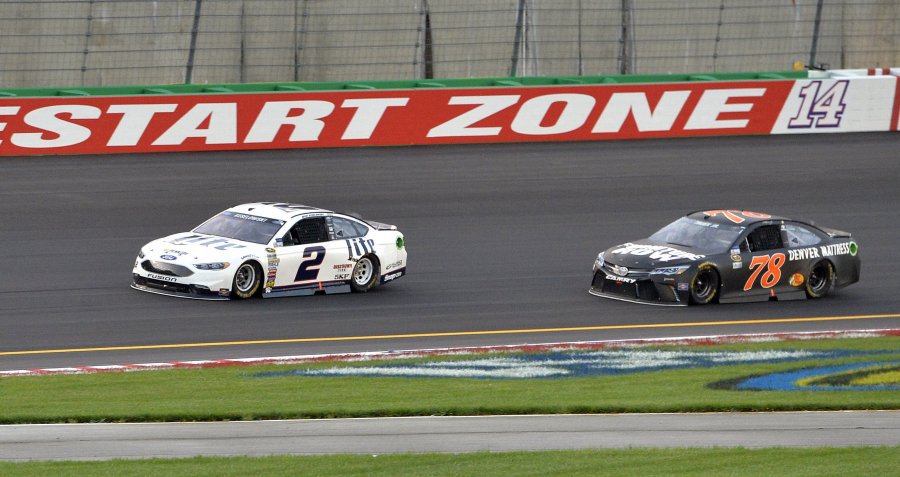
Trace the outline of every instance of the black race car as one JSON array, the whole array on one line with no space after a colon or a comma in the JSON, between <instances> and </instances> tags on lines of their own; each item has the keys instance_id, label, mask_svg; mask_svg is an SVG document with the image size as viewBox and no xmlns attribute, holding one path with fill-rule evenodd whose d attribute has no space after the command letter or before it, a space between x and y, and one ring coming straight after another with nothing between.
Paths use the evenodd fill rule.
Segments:
<instances>
[{"instance_id":1,"label":"black race car","mask_svg":"<svg viewBox=\"0 0 900 477\"><path fill-rule=\"evenodd\" d=\"M659 305L678 305L815 298L823 297L831 291L858 282L860 273L858 246L849 233L819 226L806 222L755 212L735 210L708 210L692 212L667 225L648 238L612 247L599 254L593 266L594 272L590 294L627 301Z\"/></svg>"}]
</instances>

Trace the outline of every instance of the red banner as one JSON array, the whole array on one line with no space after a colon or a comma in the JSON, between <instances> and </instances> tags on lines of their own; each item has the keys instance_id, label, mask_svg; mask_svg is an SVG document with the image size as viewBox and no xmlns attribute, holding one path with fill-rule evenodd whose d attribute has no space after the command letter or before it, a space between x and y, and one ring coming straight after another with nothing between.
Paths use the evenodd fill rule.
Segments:
<instances>
[{"instance_id":1,"label":"red banner","mask_svg":"<svg viewBox=\"0 0 900 477\"><path fill-rule=\"evenodd\" d=\"M784 80L619 85L345 91L149 96L18 98L0 98L0 155L78 154L265 149L494 142L569 141L687 136L769 134L795 81Z\"/></svg>"}]
</instances>

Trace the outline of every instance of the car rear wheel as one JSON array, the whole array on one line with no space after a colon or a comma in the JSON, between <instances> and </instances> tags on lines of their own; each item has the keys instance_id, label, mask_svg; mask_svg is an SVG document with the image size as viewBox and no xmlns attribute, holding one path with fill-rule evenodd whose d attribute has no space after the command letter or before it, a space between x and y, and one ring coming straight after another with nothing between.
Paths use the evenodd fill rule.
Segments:
<instances>
[{"instance_id":1,"label":"car rear wheel","mask_svg":"<svg viewBox=\"0 0 900 477\"><path fill-rule=\"evenodd\" d=\"M806 286L806 295L810 298L820 298L826 296L831 289L834 281L834 270L832 264L827 260L822 260L813 265L808 278Z\"/></svg>"},{"instance_id":2,"label":"car rear wheel","mask_svg":"<svg viewBox=\"0 0 900 477\"><path fill-rule=\"evenodd\" d=\"M718 290L720 281L718 273L712 265L704 264L699 267L691 282L690 294L690 299L691 303L700 305L712 302L716 297Z\"/></svg>"},{"instance_id":3,"label":"car rear wheel","mask_svg":"<svg viewBox=\"0 0 900 477\"><path fill-rule=\"evenodd\" d=\"M370 256L364 256L357 261L353 269L351 276L351 289L355 292L365 292L374 287L378 277L378 272L377 259Z\"/></svg>"},{"instance_id":4,"label":"car rear wheel","mask_svg":"<svg viewBox=\"0 0 900 477\"><path fill-rule=\"evenodd\" d=\"M260 289L261 273L258 267L253 262L245 262L240 266L235 274L232 287L234 295L238 298L245 299L250 298Z\"/></svg>"}]
</instances>

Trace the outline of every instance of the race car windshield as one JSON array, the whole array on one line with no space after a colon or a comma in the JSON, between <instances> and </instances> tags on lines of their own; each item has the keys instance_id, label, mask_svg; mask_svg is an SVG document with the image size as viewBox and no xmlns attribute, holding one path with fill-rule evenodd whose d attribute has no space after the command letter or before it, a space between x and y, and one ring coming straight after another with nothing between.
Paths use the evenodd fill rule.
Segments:
<instances>
[{"instance_id":1,"label":"race car windshield","mask_svg":"<svg viewBox=\"0 0 900 477\"><path fill-rule=\"evenodd\" d=\"M229 211L225 211L208 220L193 230L193 232L217 236L261 244L267 244L279 230L284 222L277 220Z\"/></svg>"},{"instance_id":2,"label":"race car windshield","mask_svg":"<svg viewBox=\"0 0 900 477\"><path fill-rule=\"evenodd\" d=\"M661 229L652 235L649 239L670 244L694 248L709 254L726 252L735 242L742 231L743 227L712 223L697 220L686 217L682 217Z\"/></svg>"}]
</instances>

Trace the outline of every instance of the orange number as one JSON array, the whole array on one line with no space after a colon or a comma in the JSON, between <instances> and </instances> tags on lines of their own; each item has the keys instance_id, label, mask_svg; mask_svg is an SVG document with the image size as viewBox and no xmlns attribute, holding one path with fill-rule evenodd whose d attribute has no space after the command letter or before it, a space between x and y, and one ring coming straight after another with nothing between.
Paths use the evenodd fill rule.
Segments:
<instances>
[{"instance_id":1,"label":"orange number","mask_svg":"<svg viewBox=\"0 0 900 477\"><path fill-rule=\"evenodd\" d=\"M781 279L781 268L787 259L783 253L777 253L770 256L756 256L752 258L749 268L753 271L750 277L745 284L743 290L747 291L751 289L762 271L767 270L761 275L760 284L763 288L771 288Z\"/></svg>"},{"instance_id":2,"label":"orange number","mask_svg":"<svg viewBox=\"0 0 900 477\"><path fill-rule=\"evenodd\" d=\"M707 215L712 217L721 214L726 218L736 224L739 224L745 221L745 217L764 219L772 218L770 215L756 212L749 211L727 210L718 209L716 210L710 210L703 212Z\"/></svg>"},{"instance_id":3,"label":"orange number","mask_svg":"<svg viewBox=\"0 0 900 477\"><path fill-rule=\"evenodd\" d=\"M719 209L717 210L713 210L705 211L704 213L712 217L716 216L720 214L724 215L726 218L734 223L739 224L746 220L739 215L740 211L732 210L723 210Z\"/></svg>"},{"instance_id":4,"label":"orange number","mask_svg":"<svg viewBox=\"0 0 900 477\"><path fill-rule=\"evenodd\" d=\"M750 211L744 210L743 212L742 210L742 215L753 218L766 219L771 218L771 215L767 214Z\"/></svg>"},{"instance_id":5,"label":"orange number","mask_svg":"<svg viewBox=\"0 0 900 477\"><path fill-rule=\"evenodd\" d=\"M782 253L777 253L772 255L771 260L770 259L766 272L761 276L760 283L763 288L770 288L776 284L781 278L781 268L785 261L785 255Z\"/></svg>"},{"instance_id":6,"label":"orange number","mask_svg":"<svg viewBox=\"0 0 900 477\"><path fill-rule=\"evenodd\" d=\"M769 262L769 256L765 255L766 256L754 256L751 261L749 268L752 270L754 270L750 277L745 284L743 288L744 291L748 291L751 290L757 278L764 268Z\"/></svg>"}]
</instances>

